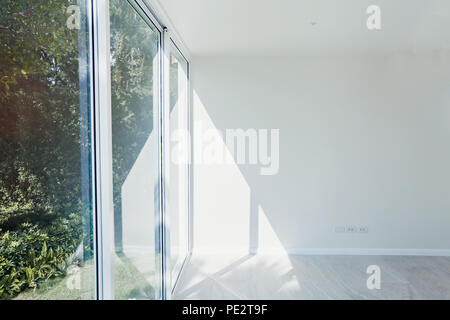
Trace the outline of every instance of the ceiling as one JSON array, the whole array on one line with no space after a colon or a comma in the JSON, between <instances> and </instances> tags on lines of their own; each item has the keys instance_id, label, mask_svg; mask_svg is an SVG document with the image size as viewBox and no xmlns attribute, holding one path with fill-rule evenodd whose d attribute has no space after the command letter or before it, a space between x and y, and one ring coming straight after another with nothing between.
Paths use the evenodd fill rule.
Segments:
<instances>
[{"instance_id":1,"label":"ceiling","mask_svg":"<svg viewBox=\"0 0 450 320\"><path fill-rule=\"evenodd\" d=\"M404 51L425 51L450 48L450 0L275 0L157 0L168 16L177 32L193 56L205 56L243 55L250 56L282 55L382 53ZM381 30L367 30L366 23L368 16L366 9L370 4L377 4L381 10Z\"/></svg>"}]
</instances>

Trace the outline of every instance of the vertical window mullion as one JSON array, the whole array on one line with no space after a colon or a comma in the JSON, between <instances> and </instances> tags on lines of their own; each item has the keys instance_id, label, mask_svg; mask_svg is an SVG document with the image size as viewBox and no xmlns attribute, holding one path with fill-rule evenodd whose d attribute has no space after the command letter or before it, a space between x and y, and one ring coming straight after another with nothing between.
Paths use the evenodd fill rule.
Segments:
<instances>
[{"instance_id":1,"label":"vertical window mullion","mask_svg":"<svg viewBox=\"0 0 450 320\"><path fill-rule=\"evenodd\" d=\"M95 0L93 10L94 62L95 136L95 169L96 173L95 177L97 200L96 204L97 214L96 218L97 226L97 263L98 299L106 300L114 298L113 265L112 255L113 249L113 196L112 165L112 141L111 118L111 90L110 67L109 18L109 1L105 0Z\"/></svg>"}]
</instances>

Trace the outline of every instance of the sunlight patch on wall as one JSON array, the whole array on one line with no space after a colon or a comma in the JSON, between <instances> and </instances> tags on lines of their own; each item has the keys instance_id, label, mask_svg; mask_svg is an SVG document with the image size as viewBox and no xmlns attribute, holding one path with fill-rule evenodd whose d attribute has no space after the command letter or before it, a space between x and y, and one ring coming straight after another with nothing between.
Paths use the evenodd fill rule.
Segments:
<instances>
[{"instance_id":1,"label":"sunlight patch on wall","mask_svg":"<svg viewBox=\"0 0 450 320\"><path fill-rule=\"evenodd\" d=\"M218 252L224 252L249 251L250 209L250 188L232 157L225 145L222 137L209 116L198 94L194 90L193 103L194 124L194 173L195 177L193 186L194 208L194 215L193 219L194 227L193 241L195 250ZM226 160L219 164L203 162L205 156L209 158L222 157ZM223 154L213 154L214 150L223 150ZM197 139L199 134L202 138L199 142ZM218 143L222 148L214 148ZM210 134L214 131L218 134Z\"/></svg>"}]
</instances>

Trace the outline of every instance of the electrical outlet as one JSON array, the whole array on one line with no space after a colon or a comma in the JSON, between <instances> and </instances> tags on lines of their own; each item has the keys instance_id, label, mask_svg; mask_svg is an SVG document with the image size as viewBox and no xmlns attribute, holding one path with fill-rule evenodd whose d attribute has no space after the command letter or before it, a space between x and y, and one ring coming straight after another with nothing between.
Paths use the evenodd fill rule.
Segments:
<instances>
[{"instance_id":1,"label":"electrical outlet","mask_svg":"<svg viewBox=\"0 0 450 320\"><path fill-rule=\"evenodd\" d=\"M337 226L334 231L336 232L334 233L367 233L369 232L369 228L366 226Z\"/></svg>"},{"instance_id":2,"label":"electrical outlet","mask_svg":"<svg viewBox=\"0 0 450 320\"><path fill-rule=\"evenodd\" d=\"M368 233L369 231L367 226L360 226L359 229L359 233Z\"/></svg>"}]
</instances>

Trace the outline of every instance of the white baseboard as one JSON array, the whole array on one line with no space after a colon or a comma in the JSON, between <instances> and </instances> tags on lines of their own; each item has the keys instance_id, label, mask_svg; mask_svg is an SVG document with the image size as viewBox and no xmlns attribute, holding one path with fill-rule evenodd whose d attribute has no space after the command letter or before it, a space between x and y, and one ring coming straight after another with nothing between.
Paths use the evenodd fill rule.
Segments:
<instances>
[{"instance_id":1,"label":"white baseboard","mask_svg":"<svg viewBox=\"0 0 450 320\"><path fill-rule=\"evenodd\" d=\"M450 256L450 249L396 249L374 248L305 248L286 249L287 254L298 255L384 255L407 256Z\"/></svg>"},{"instance_id":2,"label":"white baseboard","mask_svg":"<svg viewBox=\"0 0 450 320\"><path fill-rule=\"evenodd\" d=\"M450 249L397 249L375 248L291 248L287 249L277 248L254 248L246 249L238 248L234 249L230 248L220 248L216 249L204 248L194 248L193 253L196 254L217 254L234 255L257 254L277 254L300 255L365 255L408 256L450 256Z\"/></svg>"}]
</instances>

